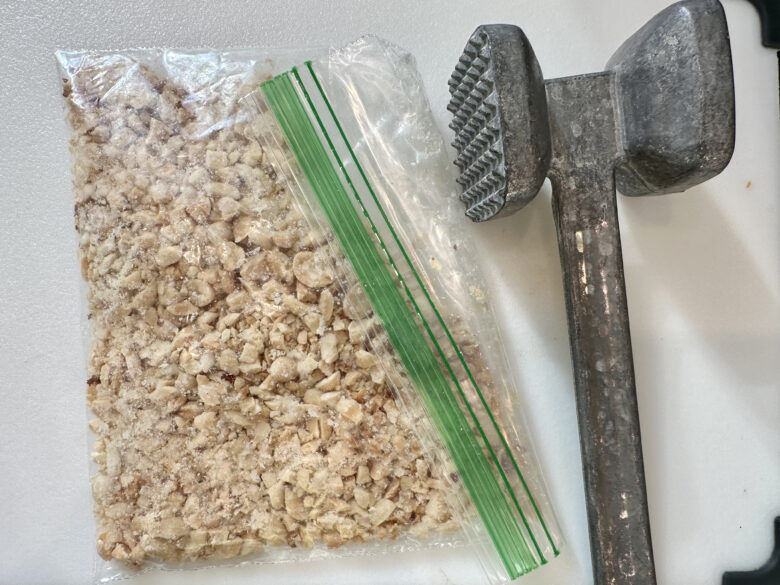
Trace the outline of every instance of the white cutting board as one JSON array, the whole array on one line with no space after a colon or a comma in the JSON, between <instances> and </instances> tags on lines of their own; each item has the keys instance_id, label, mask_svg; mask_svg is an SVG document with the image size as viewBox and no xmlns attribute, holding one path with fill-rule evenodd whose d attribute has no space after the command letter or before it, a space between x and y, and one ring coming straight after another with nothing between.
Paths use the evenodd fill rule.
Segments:
<instances>
[{"instance_id":1,"label":"white cutting board","mask_svg":"<svg viewBox=\"0 0 780 585\"><path fill-rule=\"evenodd\" d=\"M79 312L81 290L75 254L65 132L59 83L52 52L57 48L120 48L142 46L338 46L370 31L396 42L415 54L439 123L446 130L446 81L470 32L481 22L514 22L525 28L547 77L597 71L625 38L667 3L663 0L508 0L485 2L399 0L376 2L317 3L295 0L266 2L185 0L17 2L0 3L0 584L87 584L91 578L94 552L88 473L82 349ZM656 563L661 585L719 585L722 570L755 568L769 558L772 518L780 512L780 130L775 52L760 47L758 16L746 0L725 1L731 33L737 98L737 143L732 163L720 176L686 194L620 201L624 251ZM490 281L553 501L567 542L559 559L521 580L526 585L587 585L591 580L577 431L563 299L549 198L547 190L521 214L472 228L480 240ZM375 558L299 565L145 576L139 583L411 583L468 585L479 581L474 559L446 551L398 558Z\"/></svg>"}]
</instances>

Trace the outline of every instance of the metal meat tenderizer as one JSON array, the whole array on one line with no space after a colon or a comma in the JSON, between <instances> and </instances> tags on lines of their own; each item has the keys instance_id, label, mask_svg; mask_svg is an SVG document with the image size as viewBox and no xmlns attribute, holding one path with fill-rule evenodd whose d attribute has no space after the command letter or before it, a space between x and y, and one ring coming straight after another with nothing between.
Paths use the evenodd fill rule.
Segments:
<instances>
[{"instance_id":1,"label":"metal meat tenderizer","mask_svg":"<svg viewBox=\"0 0 780 585\"><path fill-rule=\"evenodd\" d=\"M480 25L469 40L450 81L452 123L466 215L475 222L518 211L533 198L548 175L553 185L553 206L563 273L576 394L595 585L650 585L656 582L652 551L616 202L616 186L625 195L678 192L715 176L729 163L734 143L734 96L729 38L724 12L718 0L684 0L659 13L620 47L602 72L544 81L532 48L520 28L510 25Z\"/></svg>"}]
</instances>

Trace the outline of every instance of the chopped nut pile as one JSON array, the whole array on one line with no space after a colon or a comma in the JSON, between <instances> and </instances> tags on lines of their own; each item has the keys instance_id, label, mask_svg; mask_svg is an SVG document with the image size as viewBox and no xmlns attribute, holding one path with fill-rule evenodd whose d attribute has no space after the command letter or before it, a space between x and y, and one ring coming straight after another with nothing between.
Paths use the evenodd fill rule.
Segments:
<instances>
[{"instance_id":1,"label":"chopped nut pile","mask_svg":"<svg viewBox=\"0 0 780 585\"><path fill-rule=\"evenodd\" d=\"M348 542L393 538L405 531L418 536L456 524L445 496L447 484L422 455L413 418L400 412L391 389L385 364L394 357L359 285L348 286L325 236L313 231L275 175L235 104L239 89L211 94L193 80L175 83L126 58L84 57L65 82L72 136L75 215L82 272L86 282L93 335L87 398L96 417L89 425L97 435L93 456L99 468L92 485L101 532L97 545L102 556L138 564L148 559L177 561L250 555L269 545L337 547Z\"/></svg>"}]
</instances>

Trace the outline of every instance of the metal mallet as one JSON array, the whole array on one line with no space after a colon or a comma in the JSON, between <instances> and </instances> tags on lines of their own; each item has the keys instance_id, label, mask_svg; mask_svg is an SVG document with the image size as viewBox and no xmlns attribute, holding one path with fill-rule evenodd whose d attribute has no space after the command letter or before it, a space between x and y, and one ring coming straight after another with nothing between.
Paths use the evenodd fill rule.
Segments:
<instances>
[{"instance_id":1,"label":"metal mallet","mask_svg":"<svg viewBox=\"0 0 780 585\"><path fill-rule=\"evenodd\" d=\"M718 0L684 0L659 13L620 47L603 72L545 81L524 32L512 25L480 25L470 39L450 81L452 125L467 217L478 222L519 210L535 196L547 175L552 180L555 217L564 282L574 374L595 585L652 585L655 579L615 193L616 186L625 195L678 192L715 176L729 163L734 143L734 97L730 46L725 16Z\"/></svg>"}]
</instances>

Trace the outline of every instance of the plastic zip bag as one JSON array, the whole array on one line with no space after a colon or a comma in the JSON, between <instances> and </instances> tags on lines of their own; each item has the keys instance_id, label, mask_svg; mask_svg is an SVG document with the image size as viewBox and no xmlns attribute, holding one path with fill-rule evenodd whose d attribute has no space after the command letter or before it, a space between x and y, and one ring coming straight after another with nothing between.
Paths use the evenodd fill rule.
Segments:
<instances>
[{"instance_id":1,"label":"plastic zip bag","mask_svg":"<svg viewBox=\"0 0 780 585\"><path fill-rule=\"evenodd\" d=\"M538 512L528 522L523 542L535 541L542 526L547 541L523 551L522 563L497 571L490 527L477 519L458 466L408 375L393 343L332 229L293 183L286 152L270 145L268 117L238 102L274 70L296 61L296 52L143 50L118 53L59 53L71 126L79 255L88 289L88 311L93 325L87 386L95 439L93 490L98 521L98 548L107 561L98 565L96 581L109 581L145 566L194 567L227 562L275 562L478 543L493 578L522 573L557 553L557 534L549 523L546 501L529 452L509 420L497 422L512 448L489 456L521 467ZM375 91L390 81L417 92L421 118L401 140L416 139L433 129L426 150L410 142L411 153L444 156L409 58L382 41L362 41L322 62L348 87L351 74L368 90L367 69L381 63L383 72L407 76L376 80ZM455 336L473 329L463 296L445 288L458 280L479 283L479 276L460 269L446 280L417 271ZM480 341L461 348L466 361L477 360L491 344ZM450 435L471 443L475 432L457 419ZM408 156L395 161L394 189L405 171L415 170ZM487 395L494 411L513 405L500 392ZM428 206L447 189L431 182ZM388 169L363 164L368 175ZM440 379L428 362L424 377ZM441 170L428 178L448 182ZM390 123L397 123L397 112L388 111ZM389 214L409 212L398 204ZM449 237L446 228L437 237L441 243ZM414 233L416 247L426 238Z\"/></svg>"},{"instance_id":2,"label":"plastic zip bag","mask_svg":"<svg viewBox=\"0 0 780 585\"><path fill-rule=\"evenodd\" d=\"M321 237L295 216L293 208L247 123L250 116L237 102L266 78L286 53L274 50L272 62L259 50L210 51L138 50L119 53L60 53L74 161L73 176L79 257L87 287L87 310L92 326L86 389L96 438L91 451L98 549L104 560L96 563L96 582L110 581L148 567L177 568L241 562L291 562L345 555L363 555L464 544L458 500L449 496L458 487L434 443L424 453L419 436L426 433L423 413L399 412L383 367L379 351L334 356L361 306L357 288L348 298L333 294L343 283L324 284L305 262L293 269L293 257L314 247ZM356 388L358 400L347 399L337 383Z\"/></svg>"},{"instance_id":3,"label":"plastic zip bag","mask_svg":"<svg viewBox=\"0 0 780 585\"><path fill-rule=\"evenodd\" d=\"M389 335L413 384L402 388L401 397L414 404L420 397L450 455L492 544L486 555L486 565L494 578L516 578L558 554L560 540L532 451L520 424L522 417L472 245L460 228L464 220L455 190L452 167L435 126L411 55L379 39L367 37L316 62L309 61L266 83L253 96L256 109L267 120L260 139L276 157L276 168L322 228L332 230Z\"/></svg>"}]
</instances>

